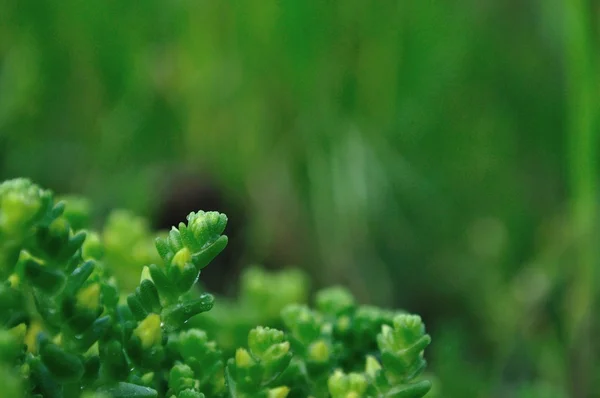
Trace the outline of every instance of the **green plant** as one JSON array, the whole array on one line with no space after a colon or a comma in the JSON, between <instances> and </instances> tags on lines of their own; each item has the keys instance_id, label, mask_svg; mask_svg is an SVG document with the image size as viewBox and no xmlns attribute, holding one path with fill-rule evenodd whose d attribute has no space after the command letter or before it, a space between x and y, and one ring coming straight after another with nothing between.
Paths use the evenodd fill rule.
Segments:
<instances>
[{"instance_id":1,"label":"green plant","mask_svg":"<svg viewBox=\"0 0 600 398\"><path fill-rule=\"evenodd\" d=\"M317 293L314 310L303 304L290 304L305 293L304 277L294 273L278 276L293 293L276 321L274 298L265 292L274 277L254 269L242 296L255 306L265 308L264 322L279 322L283 330L257 325L246 332L247 340L230 355L213 340L220 332L217 322L205 332L192 318L213 308L214 297L195 288L199 273L228 245L224 231L228 217L217 212L190 213L186 221L155 241L161 263L143 266L138 285L127 295L120 291L121 281L129 274L139 272L136 259L146 258L146 230L120 212L118 226L102 235L83 229L74 230L72 226L86 224L86 206L76 206L73 211L65 212L65 202L55 202L52 193L25 179L15 179L0 184L0 317L0 381L10 397L163 397L190 398L213 397L263 397L268 398L299 397L423 397L430 388L430 382L419 378L425 366L423 351L430 341L418 316L356 304L351 294L341 287L328 288ZM221 311L237 313L245 306L237 303ZM108 235L112 240L109 246L105 242ZM105 256L112 250L115 256Z\"/></svg>"}]
</instances>

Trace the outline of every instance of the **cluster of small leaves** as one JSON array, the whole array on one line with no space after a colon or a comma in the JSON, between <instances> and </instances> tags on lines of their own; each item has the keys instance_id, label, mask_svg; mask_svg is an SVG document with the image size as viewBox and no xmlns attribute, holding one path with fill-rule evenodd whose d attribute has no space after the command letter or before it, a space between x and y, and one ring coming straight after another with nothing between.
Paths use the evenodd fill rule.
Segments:
<instances>
[{"instance_id":1,"label":"cluster of small leaves","mask_svg":"<svg viewBox=\"0 0 600 398\"><path fill-rule=\"evenodd\" d=\"M303 304L289 304L305 301L307 290L306 278L295 271L274 275L253 268L245 274L240 301L225 308L206 330L199 329L196 315L211 310L214 298L193 288L202 269L227 246L227 237L222 235L228 220L225 215L214 212L189 213L188 220L156 240L157 262L142 267L140 280L129 295L120 292L121 273L114 273L115 257L107 259L106 234L74 229L73 225L86 226L85 201L67 213L63 202L55 203L52 194L23 179L0 183L0 273L4 281L0 285L0 382L9 396L64 398L142 397L195 398L290 398L422 397L430 389L430 383L419 378L426 364L422 353L430 340L419 317L367 306L358 306L349 292L342 288L330 288L317 293L314 310ZM133 223L134 238L127 236L126 217L122 212L109 232L113 252L121 254L120 258L134 258L140 254L124 254L125 246L117 242L130 242L132 251L140 248L133 243L146 241L146 233ZM232 345L218 346L219 336L225 335L232 324L219 325L215 320L241 318L250 319L266 325L251 328L242 320L242 327L233 329L238 334L243 331L244 341L235 341L235 350L229 351Z\"/></svg>"},{"instance_id":2,"label":"cluster of small leaves","mask_svg":"<svg viewBox=\"0 0 600 398\"><path fill-rule=\"evenodd\" d=\"M228 219L220 213L190 213L187 225L182 223L171 231L167 239L158 239L156 246L164 264L152 264L144 268L141 280L133 293L125 297L119 292L117 282L103 262L104 248L98 235L81 230L74 231L68 219L84 220L82 207L64 215L64 202L55 203L51 194L25 179L16 179L0 184L0 209L1 273L4 282L0 286L0 323L9 336L0 342L8 353L1 358L5 367L0 372L19 373L27 382L22 384L24 395L50 397L78 397L83 390L113 396L156 396L165 389L168 375L164 372L176 362L167 348L169 333L179 330L191 316L211 309L214 298L208 294L195 295L190 291L200 272L227 244L227 237L221 235ZM127 241L128 229L122 226L119 237L113 239ZM17 354L9 347L20 347Z\"/></svg>"},{"instance_id":3,"label":"cluster of small leaves","mask_svg":"<svg viewBox=\"0 0 600 398\"><path fill-rule=\"evenodd\" d=\"M225 388L222 354L214 341L209 341L205 332L197 329L192 329L178 334L172 334L169 339L168 346L176 361L169 374L168 391L167 396L198 396L202 397L201 392L216 397L224 396Z\"/></svg>"},{"instance_id":4,"label":"cluster of small leaves","mask_svg":"<svg viewBox=\"0 0 600 398\"><path fill-rule=\"evenodd\" d=\"M231 397L285 398L289 390L287 386L274 386L277 382L279 377L287 367L292 357L289 342L285 340L284 333L280 330L258 327L250 331L248 338L248 348L239 348L236 352L235 357L229 360L227 368L227 383Z\"/></svg>"},{"instance_id":5,"label":"cluster of small leaves","mask_svg":"<svg viewBox=\"0 0 600 398\"><path fill-rule=\"evenodd\" d=\"M238 347L245 345L247 341L248 332L257 325L261 325L279 328L284 327L280 316L282 309L291 304L306 303L309 295L309 285L307 275L298 269L292 268L268 272L259 266L249 266L241 273L239 295L234 299L223 297L218 298L218 304L209 312L200 316L192 318L189 323L193 327L200 328L207 331L216 341L226 355L233 355Z\"/></svg>"},{"instance_id":6,"label":"cluster of small leaves","mask_svg":"<svg viewBox=\"0 0 600 398\"><path fill-rule=\"evenodd\" d=\"M341 398L364 397L422 397L430 390L431 382L418 379L426 365L422 352L430 342L430 337L426 334L420 317L369 306L358 306L349 292L340 286L319 291L316 298L315 310L303 305L290 305L282 313L282 318L289 336L294 356L282 378L290 388L290 397Z\"/></svg>"}]
</instances>

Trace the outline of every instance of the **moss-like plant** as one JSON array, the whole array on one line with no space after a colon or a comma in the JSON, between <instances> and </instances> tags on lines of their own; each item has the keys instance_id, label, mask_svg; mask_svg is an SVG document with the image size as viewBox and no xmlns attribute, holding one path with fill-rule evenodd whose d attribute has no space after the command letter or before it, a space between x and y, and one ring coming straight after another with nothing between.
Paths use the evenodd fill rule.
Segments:
<instances>
[{"instance_id":1,"label":"moss-like plant","mask_svg":"<svg viewBox=\"0 0 600 398\"><path fill-rule=\"evenodd\" d=\"M422 353L430 341L420 317L356 304L349 292L339 286L318 292L314 309L305 305L306 278L296 271L274 276L255 268L247 276L240 303L231 303L207 323L198 315L213 308L214 297L194 287L202 270L227 246L226 216L217 212L194 212L168 233L156 238L157 255L148 252L147 228L143 221L121 212L113 216L103 234L85 230L88 206L76 206L65 213L65 202L55 202L52 193L23 178L0 183L0 364L0 382L6 397L161 397L190 398L213 397L288 397L424 397L431 383L418 379L426 364ZM247 336L233 351L231 344L223 349L216 342L221 334ZM131 275L142 270L137 283L132 284ZM154 264L140 265L140 259L157 260ZM248 314L236 324L236 314ZM130 286L133 291L123 292L119 289ZM249 320L263 323L249 326Z\"/></svg>"}]
</instances>

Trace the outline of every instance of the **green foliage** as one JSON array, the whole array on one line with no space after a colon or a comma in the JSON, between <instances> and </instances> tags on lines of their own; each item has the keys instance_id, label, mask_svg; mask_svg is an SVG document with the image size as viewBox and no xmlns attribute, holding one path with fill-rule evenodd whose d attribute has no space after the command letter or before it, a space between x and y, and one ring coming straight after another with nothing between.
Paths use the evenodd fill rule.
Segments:
<instances>
[{"instance_id":1,"label":"green foliage","mask_svg":"<svg viewBox=\"0 0 600 398\"><path fill-rule=\"evenodd\" d=\"M163 191L156 186L179 168L207 171L241 203L248 204L251 224L245 258L262 259L265 253L280 255L275 264L293 263L309 270L318 287L342 278L363 301L394 306L404 305L424 311L433 322L429 330L437 343L433 367L444 383L444 396L516 396L520 386L541 381L572 396L600 396L593 374L600 374L593 336L599 328L595 316L598 299L596 235L598 231L598 143L600 115L600 44L598 8L596 0L532 1L483 0L375 2L355 0L317 2L241 0L233 2L146 0L142 10L136 2L8 0L0 3L0 179L25 174L61 192L77 191L93 197L99 215L120 204L146 216L156 209ZM233 352L254 325L255 316L227 310L249 306L218 299L210 315L229 332L210 336ZM136 273L108 256L102 260L128 294L138 286L140 269L158 259L135 261ZM144 239L144 251L158 257L149 239ZM461 336L446 336L451 329Z\"/></svg>"},{"instance_id":2,"label":"green foliage","mask_svg":"<svg viewBox=\"0 0 600 398\"><path fill-rule=\"evenodd\" d=\"M248 349L240 348L235 352L235 357L229 360L227 368L227 384L231 397L272 397L286 396L289 389L285 386L281 387L271 387L288 365L292 356L289 342L285 340L283 331L267 328L259 327L250 331L248 338Z\"/></svg>"},{"instance_id":3,"label":"green foliage","mask_svg":"<svg viewBox=\"0 0 600 398\"><path fill-rule=\"evenodd\" d=\"M213 308L214 296L196 290L194 286L201 272L227 245L225 231L227 216L216 212L191 212L186 221L155 241L161 264L144 265L138 283L130 294L121 293L121 275L141 272L136 261L124 262L122 272L114 272L105 253L121 253L127 258L127 244L134 246L148 239L138 220L121 212L105 234L117 246L107 247L100 235L93 232L73 229L71 221L84 225L86 205L65 214L63 202L54 203L52 193L40 189L29 181L22 179L0 183L0 231L2 235L3 279L0 289L0 381L9 396L62 398L93 397L150 398L154 397L197 398L247 397L251 398L320 397L423 397L430 388L430 382L417 379L425 366L423 351L430 340L419 317L357 305L348 291L338 287L317 293L316 310L293 302L305 300L306 280L297 270L273 276L253 267L246 275L240 300L254 310L254 319L279 322L283 330L266 326L256 326L245 332L246 341L230 356L212 339L220 335L219 324L206 331L189 320ZM222 312L224 319L240 313L243 304L237 303ZM245 323L234 328L234 334L244 330ZM134 237L129 237L128 220Z\"/></svg>"},{"instance_id":4,"label":"green foliage","mask_svg":"<svg viewBox=\"0 0 600 398\"><path fill-rule=\"evenodd\" d=\"M323 312L300 305L288 306L281 315L288 331L295 356L286 374L293 396L336 397L393 397L423 397L431 387L430 381L417 380L425 366L423 351L430 340L419 317L400 313L385 317L392 313L377 308L355 305L352 296L341 288L335 287L320 292L317 296L317 305Z\"/></svg>"},{"instance_id":5,"label":"green foliage","mask_svg":"<svg viewBox=\"0 0 600 398\"><path fill-rule=\"evenodd\" d=\"M242 272L239 296L234 300L222 297L210 312L191 319L189 324L205 330L213 336L221 348L229 355L233 355L237 347L246 345L248 332L257 325L267 325L279 328L284 327L279 313L289 304L305 303L308 299L309 289L307 276L298 269L286 269L276 272L267 272L258 266L250 266Z\"/></svg>"},{"instance_id":6,"label":"green foliage","mask_svg":"<svg viewBox=\"0 0 600 398\"><path fill-rule=\"evenodd\" d=\"M107 267L118 278L123 289L134 290L139 281L139 275L145 265L161 261L154 246L153 236L145 219L138 217L126 210L116 210L111 212L103 228L101 236L103 251L103 257Z\"/></svg>"}]
</instances>

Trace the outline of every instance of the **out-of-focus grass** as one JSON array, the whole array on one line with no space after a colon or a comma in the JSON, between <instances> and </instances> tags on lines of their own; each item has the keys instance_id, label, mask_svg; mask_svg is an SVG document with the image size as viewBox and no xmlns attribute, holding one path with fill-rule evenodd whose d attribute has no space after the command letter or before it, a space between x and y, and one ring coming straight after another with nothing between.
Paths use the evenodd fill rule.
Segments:
<instances>
[{"instance_id":1,"label":"out-of-focus grass","mask_svg":"<svg viewBox=\"0 0 600 398\"><path fill-rule=\"evenodd\" d=\"M598 203L598 150L600 131L600 64L598 56L599 44L590 11L590 4L586 1L565 2L565 38L564 45L568 94L567 121L568 146L567 159L570 173L569 177L571 196L570 206L574 239L574 250L572 282L566 314L569 337L569 352L570 387L572 395L587 396L598 393L591 385L596 382L599 368L593 365L597 360L595 353L597 347L594 318L597 310L598 291L598 278L596 270L600 264L598 260L597 238L599 230ZM600 10L596 4L596 11Z\"/></svg>"},{"instance_id":2,"label":"out-of-focus grass","mask_svg":"<svg viewBox=\"0 0 600 398\"><path fill-rule=\"evenodd\" d=\"M440 380L442 396L542 396L549 386L559 393L584 395L598 348L588 326L597 296L594 280L597 185L596 138L598 127L598 5L593 1L384 1L376 4L357 0L338 2L264 1L208 2L147 0L142 6L133 2L10 0L0 3L0 177L27 176L62 193L72 192L93 196L101 214L114 207L125 207L149 216L158 210L161 182L180 170L203 171L219 181L228 195L248 209L247 257L251 262L274 261L297 264L311 270L317 285L335 282L347 283L363 301L399 306L422 313L434 336L432 367Z\"/></svg>"}]
</instances>

